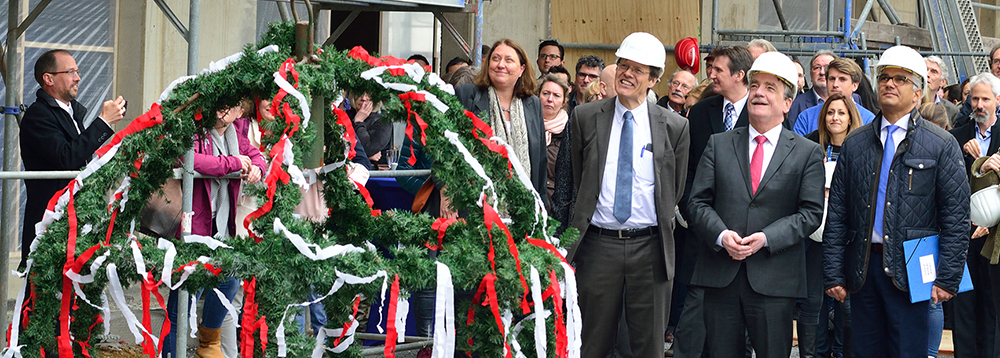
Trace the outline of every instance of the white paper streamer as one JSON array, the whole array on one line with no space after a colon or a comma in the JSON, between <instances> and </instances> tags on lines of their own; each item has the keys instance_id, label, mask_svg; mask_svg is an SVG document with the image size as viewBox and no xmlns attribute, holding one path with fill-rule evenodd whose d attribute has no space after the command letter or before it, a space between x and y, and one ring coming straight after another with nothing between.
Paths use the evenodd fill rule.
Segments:
<instances>
[{"instance_id":1,"label":"white paper streamer","mask_svg":"<svg viewBox=\"0 0 1000 358\"><path fill-rule=\"evenodd\" d=\"M354 341L354 334L360 323L356 320L352 320L351 325L350 325L346 334L343 333L343 328L332 329L324 328L320 329L316 338L316 344L311 356L313 358L322 358L323 352L325 350L337 354L341 353L347 349ZM328 337L339 337L343 334L345 338L333 348L325 348L325 342Z\"/></svg>"},{"instance_id":2,"label":"white paper streamer","mask_svg":"<svg viewBox=\"0 0 1000 358\"><path fill-rule=\"evenodd\" d=\"M303 128L307 128L311 115L309 105L303 94L296 89L286 80L282 78L278 72L274 72L273 76L277 85L286 92L294 97L298 100L302 114L302 119L301 124Z\"/></svg>"},{"instance_id":3,"label":"white paper streamer","mask_svg":"<svg viewBox=\"0 0 1000 358\"><path fill-rule=\"evenodd\" d=\"M305 190L309 190L309 183L305 178L301 170L294 162L293 144L291 140L286 140L286 143L284 147L283 162L288 168L287 172L290 176L291 180L300 187Z\"/></svg>"},{"instance_id":4,"label":"white paper streamer","mask_svg":"<svg viewBox=\"0 0 1000 358\"><path fill-rule=\"evenodd\" d=\"M232 247L219 240L208 236L198 235L184 235L184 243L199 243L205 245L212 250L216 250L218 247L222 247L232 249Z\"/></svg>"},{"instance_id":5,"label":"white paper streamer","mask_svg":"<svg viewBox=\"0 0 1000 358\"><path fill-rule=\"evenodd\" d=\"M314 300L300 303L287 305L275 334L278 347L278 357L287 357L287 346L284 333L285 329L284 326L289 310L295 307L305 307L323 300L327 297L334 294L345 284L368 284L381 277L383 280L381 290L381 300L384 301L388 284L388 275L386 271L382 270L378 271L374 275L366 277L360 277L343 273L335 269L335 273L338 277L337 279L326 294ZM348 334L352 335L350 342L353 342L353 328ZM379 332L383 334L383 330L379 326ZM379 319L381 320L381 311ZM345 340L340 343L344 344ZM339 337L339 330L337 333Z\"/></svg>"},{"instance_id":6,"label":"white paper streamer","mask_svg":"<svg viewBox=\"0 0 1000 358\"><path fill-rule=\"evenodd\" d=\"M352 253L362 253L367 250L356 247L350 244L346 245L334 245L323 248L318 245L310 243L306 243L301 236L287 229L283 224L279 218L275 218L274 225L274 232L283 234L298 250L301 254L309 258L314 261L320 261L328 259L332 257Z\"/></svg>"},{"instance_id":7,"label":"white paper streamer","mask_svg":"<svg viewBox=\"0 0 1000 358\"><path fill-rule=\"evenodd\" d=\"M508 351L507 345L510 345L512 349L519 353L521 351L519 343L516 339L516 337L512 337L510 333L511 323L513 319L513 314L509 309L505 309L501 316L501 320L503 324L503 331L505 343L504 351L503 352L503 356L506 356ZM522 356L524 354L519 354Z\"/></svg>"},{"instance_id":8,"label":"white paper streamer","mask_svg":"<svg viewBox=\"0 0 1000 358\"><path fill-rule=\"evenodd\" d=\"M197 318L197 295L189 295L189 314L188 329L191 338L197 338L198 319Z\"/></svg>"},{"instance_id":9,"label":"white paper streamer","mask_svg":"<svg viewBox=\"0 0 1000 358\"><path fill-rule=\"evenodd\" d=\"M456 341L454 295L454 287L449 267L445 264L440 262L436 262L437 271L435 305L435 314L432 356L434 358L450 358L454 357L455 344Z\"/></svg>"},{"instance_id":10,"label":"white paper streamer","mask_svg":"<svg viewBox=\"0 0 1000 358\"><path fill-rule=\"evenodd\" d=\"M444 81L435 73L432 72L428 74L428 82L433 86L437 87L443 91L448 93L452 95L455 95L454 87L450 84L449 84Z\"/></svg>"},{"instance_id":11,"label":"white paper streamer","mask_svg":"<svg viewBox=\"0 0 1000 358\"><path fill-rule=\"evenodd\" d=\"M109 282L109 288L112 298L126 320L126 325L135 338L135 344L140 344L144 341L141 331L151 336L155 343L159 340L145 329L128 306L124 295L124 291L122 287L118 276L116 264L113 262L107 265L106 269Z\"/></svg>"},{"instance_id":12,"label":"white paper streamer","mask_svg":"<svg viewBox=\"0 0 1000 358\"><path fill-rule=\"evenodd\" d=\"M161 280L166 286L172 290L177 290L197 268L195 265L184 266L180 280L176 284L172 284L172 273L174 262L176 255L176 250L174 244L169 240L162 238L160 238L158 242L158 249L162 250L166 250L164 257L161 274ZM200 256L197 261L203 264L208 262L210 258L204 256Z\"/></svg>"},{"instance_id":13,"label":"white paper streamer","mask_svg":"<svg viewBox=\"0 0 1000 358\"><path fill-rule=\"evenodd\" d=\"M560 262L561 266L563 267L566 284L563 292L565 296L565 304L567 308L566 321L568 358L579 358L581 353L582 341L581 333L582 331L582 320L579 302L577 287L574 270L568 263Z\"/></svg>"},{"instance_id":14,"label":"white paper streamer","mask_svg":"<svg viewBox=\"0 0 1000 358\"><path fill-rule=\"evenodd\" d=\"M528 189L532 194L534 201L535 222L533 223L532 232L541 224L543 236L546 242L554 245L558 245L558 241L549 235L546 230L548 217L544 204L540 195L535 189L531 182L529 174L525 171L518 157L516 156L514 148L504 141L502 138L494 136L490 139L504 146L507 150L509 158L517 176L522 185Z\"/></svg>"},{"instance_id":15,"label":"white paper streamer","mask_svg":"<svg viewBox=\"0 0 1000 358\"><path fill-rule=\"evenodd\" d=\"M446 130L444 135L460 152L465 160L479 177L483 179L486 182L483 187L477 199L477 205L482 206L481 200L484 193L486 193L487 189L491 192L492 204L493 208L498 206L498 200L493 181L490 177L486 175L484 167L479 162L476 158L472 156L470 152L459 139L458 134L449 130Z\"/></svg>"},{"instance_id":16,"label":"white paper streamer","mask_svg":"<svg viewBox=\"0 0 1000 358\"><path fill-rule=\"evenodd\" d=\"M232 304L229 298L222 292L217 288L213 288L213 290L218 297L221 303L227 310L233 321L234 325L238 328L240 327L239 320L239 312Z\"/></svg>"},{"instance_id":17,"label":"white paper streamer","mask_svg":"<svg viewBox=\"0 0 1000 358\"><path fill-rule=\"evenodd\" d=\"M164 90L159 97L157 103L161 103L169 98L169 96L177 85L186 81L198 77L194 75L188 75L186 76L182 76L176 79L169 84Z\"/></svg>"},{"instance_id":18,"label":"white paper streamer","mask_svg":"<svg viewBox=\"0 0 1000 358\"><path fill-rule=\"evenodd\" d=\"M425 101L431 103L433 107L442 113L446 112L449 108L448 105L444 104L437 96L429 92L422 90L420 90L415 93L422 94L425 96Z\"/></svg>"},{"instance_id":19,"label":"white paper streamer","mask_svg":"<svg viewBox=\"0 0 1000 358\"><path fill-rule=\"evenodd\" d=\"M397 343L403 343L405 340L405 334L407 317L409 312L409 301L400 294L400 297L397 298L395 324L395 328L397 335Z\"/></svg>"},{"instance_id":20,"label":"white paper streamer","mask_svg":"<svg viewBox=\"0 0 1000 358\"><path fill-rule=\"evenodd\" d=\"M14 314L12 318L8 347L4 349L1 358L22 358L20 351L24 345L19 345L19 335L21 319L20 314L24 301L24 296L26 288L28 284L27 274L29 273L34 260L28 258L24 272L20 273L13 271L14 274L23 278L22 284L17 294L15 304Z\"/></svg>"},{"instance_id":21,"label":"white paper streamer","mask_svg":"<svg viewBox=\"0 0 1000 358\"><path fill-rule=\"evenodd\" d=\"M107 296L107 290L102 291L100 298L102 304L101 308L103 315L105 318L103 321L103 326L104 330L103 334L106 335L110 334L111 312L109 302Z\"/></svg>"},{"instance_id":22,"label":"white paper streamer","mask_svg":"<svg viewBox=\"0 0 1000 358\"><path fill-rule=\"evenodd\" d=\"M532 301L534 306L534 335L536 354L537 357L547 357L546 352L546 343L547 345L545 320L548 314L544 307L544 302L542 296L541 282L539 274L535 267L531 265L530 272Z\"/></svg>"},{"instance_id":23,"label":"white paper streamer","mask_svg":"<svg viewBox=\"0 0 1000 358\"><path fill-rule=\"evenodd\" d=\"M120 212L124 212L125 205L128 200L128 193L131 183L131 176L126 175L121 184L112 194L109 201L109 208L117 200L116 198L117 194L121 193L122 195L119 210ZM145 158L144 156L143 160L144 162Z\"/></svg>"}]
</instances>

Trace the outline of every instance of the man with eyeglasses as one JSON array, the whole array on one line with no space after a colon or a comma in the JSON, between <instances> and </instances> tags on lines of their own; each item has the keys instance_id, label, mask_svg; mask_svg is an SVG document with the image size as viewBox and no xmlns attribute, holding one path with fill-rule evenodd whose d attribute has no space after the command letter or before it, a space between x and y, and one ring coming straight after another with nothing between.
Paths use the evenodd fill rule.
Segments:
<instances>
[{"instance_id":1,"label":"man with eyeglasses","mask_svg":"<svg viewBox=\"0 0 1000 358\"><path fill-rule=\"evenodd\" d=\"M539 79L548 73L550 68L556 66L564 66L564 47L555 40L546 40L541 42L538 49L538 56L537 63L540 75L539 74Z\"/></svg>"},{"instance_id":2,"label":"man with eyeglasses","mask_svg":"<svg viewBox=\"0 0 1000 358\"><path fill-rule=\"evenodd\" d=\"M697 80L691 72L686 70L677 70L671 77L668 88L669 92L668 95L661 97L657 104L674 112L686 117L689 109L685 107L688 93L697 85Z\"/></svg>"},{"instance_id":3,"label":"man with eyeglasses","mask_svg":"<svg viewBox=\"0 0 1000 358\"><path fill-rule=\"evenodd\" d=\"M885 50L876 67L878 99L882 109L873 122L854 131L844 140L830 188L824 237L824 286L827 294L842 302L850 294L854 357L861 358L925 357L928 351L929 331L929 301L911 303L907 263L913 263L902 247L904 242L937 235L939 256L923 276L925 282L934 282L929 292L932 303L947 301L958 292L969 243L970 188L959 145L951 134L922 118L917 108L926 87L927 67L919 53L909 47L896 46Z\"/></svg>"},{"instance_id":4,"label":"man with eyeglasses","mask_svg":"<svg viewBox=\"0 0 1000 358\"><path fill-rule=\"evenodd\" d=\"M25 111L20 130L20 146L25 169L29 171L58 170L78 170L85 166L95 151L114 134L113 125L121 120L125 112L125 100L120 96L114 100L103 102L99 119L86 127L84 120L87 116L87 108L76 100L81 79L81 73L72 55L66 50L52 50L40 55L34 66L34 78L41 87L36 93L36 101ZM53 179L49 180L25 180L27 196L22 242L21 268L25 264L31 244L36 235L35 224L41 220L49 199L69 183L70 179Z\"/></svg>"},{"instance_id":5,"label":"man with eyeglasses","mask_svg":"<svg viewBox=\"0 0 1000 358\"><path fill-rule=\"evenodd\" d=\"M795 98L788 113L788 120L790 126L794 128L795 122L801 112L807 109L824 103L829 94L826 79L826 70L829 64L837 57L832 51L826 49L817 51L810 61L809 73L812 83L812 88L808 91L803 93ZM854 99L856 104L860 102L860 97Z\"/></svg>"},{"instance_id":6,"label":"man with eyeglasses","mask_svg":"<svg viewBox=\"0 0 1000 358\"><path fill-rule=\"evenodd\" d=\"M581 56L576 65L576 70L575 81L573 85L573 90L570 94L566 109L568 114L572 117L573 111L576 106L585 102L584 94L587 86L592 82L600 79L600 74L606 66L604 60L597 56L593 55Z\"/></svg>"}]
</instances>

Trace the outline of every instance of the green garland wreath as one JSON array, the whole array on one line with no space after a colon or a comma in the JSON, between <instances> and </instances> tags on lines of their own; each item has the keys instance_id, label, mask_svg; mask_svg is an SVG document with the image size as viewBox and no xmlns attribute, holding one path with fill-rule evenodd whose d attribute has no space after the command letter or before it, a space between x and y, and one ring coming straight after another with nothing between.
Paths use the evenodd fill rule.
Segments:
<instances>
[{"instance_id":1,"label":"green garland wreath","mask_svg":"<svg viewBox=\"0 0 1000 358\"><path fill-rule=\"evenodd\" d=\"M296 185L278 182L271 210L252 222L261 242L238 237L227 242L232 248L212 251L205 246L172 239L177 248L176 262L191 262L202 256L211 257L210 264L223 270L218 277L206 270L196 270L181 287L189 292L215 287L224 276L256 280L257 319L263 316L268 328L266 350L254 348L253 357L277 357L276 331L287 305L301 302L313 286L319 292L335 283L337 271L364 277L382 270L399 277L401 288L410 291L435 288L435 260L428 259L425 244L438 240L432 216L392 210L375 217L342 169L320 175L331 216L325 223L318 224L296 218L291 214L301 199ZM111 246L97 248L94 258L107 253L107 262L116 264L123 285L142 284L129 244L137 241L147 270L158 278L164 255L155 238L131 236L132 225L151 195L158 192L187 148L192 148L193 136L214 127L215 116L198 116L235 105L243 98L269 98L279 91L271 74L293 53L293 26L289 23L275 23L257 44L246 45L241 59L218 72L201 75L178 85L162 104L163 122L125 137L113 158L82 183L83 187L73 197L78 223L89 223L78 228L75 257L110 237ZM525 278L531 266L542 272L543 287L550 285L548 271L555 271L563 279L559 256L525 241L553 233L558 223L550 220L547 227L534 226L533 194L509 172L507 160L472 135L475 128L456 99L423 77L420 82L387 72L379 76L385 81L415 85L436 96L450 108L442 114L427 102L411 101L411 109L426 121L426 152L434 159L433 170L437 178L444 181L454 209L469 211L469 217L448 227L438 260L451 268L455 290L476 290L485 275L493 272L487 254L495 246L496 295L500 309L518 313L523 290L513 255L504 243L505 232L492 229L493 246L477 201L484 184L444 135L445 131L460 133L460 140L484 167L512 221L509 227ZM31 307L30 321L20 334L23 357L39 357L41 347L55 352L59 337L52 335L60 316L67 246L71 226L65 216L51 224L29 258L34 261L29 276L33 300L16 311ZM320 52L317 64L296 64L300 92L308 98L315 94L331 100L343 91L371 94L372 98L385 104L383 118L398 121L408 120L408 113L397 93L358 76L373 65L331 48ZM493 319L490 306L460 302L456 308L457 350L477 352L484 356L502 356L506 341ZM368 241L388 249L395 259L387 260L372 249L315 262L304 256L281 234L272 229L278 218L289 230L322 247L351 244L363 248ZM311 125L294 132L290 138L297 166L316 137L316 130L324 130L326 148L345 148L343 130L330 110L312 114ZM324 301L330 327L338 328L351 319L354 296L378 297L382 280L370 284L345 286ZM73 354L96 353L89 341L102 311L73 297L70 326ZM300 336L289 314L284 325L289 357L303 357L313 350L315 339ZM83 264L81 275L93 274L94 282L81 285L81 290L92 301L101 296L109 281L106 269L89 270L92 260ZM276 144L289 125L281 120L261 124L273 135L263 138L268 147ZM131 175L131 188L124 209L108 196ZM259 205L266 201L266 188L249 186L244 195L256 196ZM547 317L548 347L555 347L555 316ZM326 163L346 160L343 150L326 150L324 157ZM533 326L528 324L516 339L522 342L533 342ZM562 235L560 247L568 247L578 234L572 229ZM298 101L290 95L282 99L301 117ZM361 357L357 344L341 354L352 357ZM464 318L470 307L478 319L468 326ZM260 54L258 49L277 44L280 51ZM535 357L534 349L523 349L525 356ZM554 310L553 300L545 300L544 307ZM113 211L119 211L110 231ZM556 356L556 349L549 348L548 357ZM262 345L254 332L255 348ZM173 283L181 276L174 272Z\"/></svg>"}]
</instances>

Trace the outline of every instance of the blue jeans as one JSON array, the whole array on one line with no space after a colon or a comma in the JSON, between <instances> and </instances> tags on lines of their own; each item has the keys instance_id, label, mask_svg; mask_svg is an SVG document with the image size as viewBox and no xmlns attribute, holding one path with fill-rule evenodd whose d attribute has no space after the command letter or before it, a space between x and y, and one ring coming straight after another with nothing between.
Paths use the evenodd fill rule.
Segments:
<instances>
[{"instance_id":1,"label":"blue jeans","mask_svg":"<svg viewBox=\"0 0 1000 358\"><path fill-rule=\"evenodd\" d=\"M205 301L201 318L201 326L212 329L220 328L224 318L228 311L219 299L218 295L213 292L208 292L205 296ZM178 300L176 291L171 291L168 299L167 314L171 322L171 331L163 338L163 343L161 357L166 358L169 353L171 357L177 357L175 352L176 344L176 327L180 324L187 324L187 322L177 322L177 310ZM237 292L240 286L239 281L230 276L228 279L219 284L218 288L227 298L231 303ZM195 296L200 298L201 293Z\"/></svg>"},{"instance_id":2,"label":"blue jeans","mask_svg":"<svg viewBox=\"0 0 1000 358\"><path fill-rule=\"evenodd\" d=\"M929 303L929 328L928 353L928 357L938 357L938 353L943 333L944 319L944 315L941 303L933 304L935 303Z\"/></svg>"},{"instance_id":3,"label":"blue jeans","mask_svg":"<svg viewBox=\"0 0 1000 358\"><path fill-rule=\"evenodd\" d=\"M310 321L314 334L318 334L319 330L323 328L327 323L327 317L325 312L325 308L322 302L317 302L309 305ZM295 320L299 325L299 333L305 335L304 321L305 321L304 313L300 312L295 315ZM313 292L311 290L307 297L307 301L314 301L318 296Z\"/></svg>"}]
</instances>

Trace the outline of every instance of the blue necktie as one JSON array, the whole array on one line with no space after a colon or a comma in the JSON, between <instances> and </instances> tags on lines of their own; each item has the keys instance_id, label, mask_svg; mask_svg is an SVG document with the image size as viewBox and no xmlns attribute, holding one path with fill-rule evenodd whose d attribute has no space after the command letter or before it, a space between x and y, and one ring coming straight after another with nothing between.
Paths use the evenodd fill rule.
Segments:
<instances>
[{"instance_id":1,"label":"blue necktie","mask_svg":"<svg viewBox=\"0 0 1000 358\"><path fill-rule=\"evenodd\" d=\"M620 140L614 201L613 214L619 223L624 224L629 218L631 214L632 204L632 190L633 172L632 168L633 136L633 116L630 111L625 111L623 118Z\"/></svg>"},{"instance_id":2,"label":"blue necktie","mask_svg":"<svg viewBox=\"0 0 1000 358\"><path fill-rule=\"evenodd\" d=\"M876 209L873 229L879 236L883 236L883 221L886 196L887 182L891 165L896 149L893 139L893 132L899 127L895 125L886 126L887 132L881 165L877 198L876 201Z\"/></svg>"},{"instance_id":3,"label":"blue necktie","mask_svg":"<svg viewBox=\"0 0 1000 358\"><path fill-rule=\"evenodd\" d=\"M732 103L728 103L725 108L724 121L724 128L726 132L732 129L734 124L733 117L735 113L735 108Z\"/></svg>"}]
</instances>

